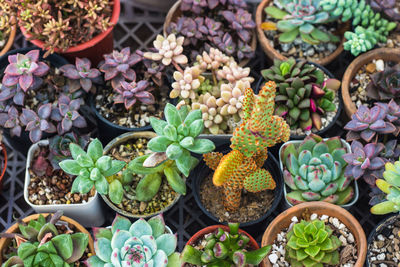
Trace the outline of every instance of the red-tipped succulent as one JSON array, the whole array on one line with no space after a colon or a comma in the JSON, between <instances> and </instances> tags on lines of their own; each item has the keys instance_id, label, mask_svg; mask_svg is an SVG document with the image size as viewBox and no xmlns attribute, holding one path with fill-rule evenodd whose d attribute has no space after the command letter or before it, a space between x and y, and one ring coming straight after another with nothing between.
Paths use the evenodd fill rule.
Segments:
<instances>
[{"instance_id":1,"label":"red-tipped succulent","mask_svg":"<svg viewBox=\"0 0 400 267\"><path fill-rule=\"evenodd\" d=\"M52 107L50 103L39 106L37 114L33 111L28 109L22 109L22 114L20 117L22 124L26 126L26 131L29 131L29 137L34 144L40 140L42 136L42 132L52 133L56 132L56 127L49 121L51 113Z\"/></svg>"},{"instance_id":2,"label":"red-tipped succulent","mask_svg":"<svg viewBox=\"0 0 400 267\"><path fill-rule=\"evenodd\" d=\"M119 93L115 96L114 101L116 103L123 103L126 109L131 108L138 100L145 104L151 104L155 103L154 97L151 93L147 91L149 86L149 82L145 80L142 80L136 83L135 81L129 83L123 80L121 83L121 87L115 90Z\"/></svg>"}]
</instances>

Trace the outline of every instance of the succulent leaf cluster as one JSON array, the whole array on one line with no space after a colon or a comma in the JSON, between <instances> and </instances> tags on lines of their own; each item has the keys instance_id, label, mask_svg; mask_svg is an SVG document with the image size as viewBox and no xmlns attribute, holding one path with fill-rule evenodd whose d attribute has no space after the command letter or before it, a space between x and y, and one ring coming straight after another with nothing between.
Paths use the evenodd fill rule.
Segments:
<instances>
[{"instance_id":1,"label":"succulent leaf cluster","mask_svg":"<svg viewBox=\"0 0 400 267\"><path fill-rule=\"evenodd\" d=\"M118 160L114 160L109 156L103 156L103 147L100 141L96 138L90 142L86 152L77 144L70 142L69 149L73 159L68 159L64 160L59 164L62 170L69 174L77 176L72 185L71 193L75 193L78 192L82 194L86 194L94 187L101 195L107 195L113 203L118 204L121 202L123 195L123 187L121 183L118 179L111 179L110 177L121 171L125 167L126 163Z\"/></svg>"},{"instance_id":2,"label":"succulent leaf cluster","mask_svg":"<svg viewBox=\"0 0 400 267\"><path fill-rule=\"evenodd\" d=\"M99 82L99 78L101 74L99 70L95 68L91 68L91 64L90 60L86 58L81 58L76 57L75 65L71 64L67 64L61 67L60 69L64 74L65 77L69 78L69 82L68 86L70 87L70 92L74 92L82 88L85 92L94 91L92 87L93 87L93 82Z\"/></svg>"},{"instance_id":3,"label":"succulent leaf cluster","mask_svg":"<svg viewBox=\"0 0 400 267\"><path fill-rule=\"evenodd\" d=\"M206 244L204 248L200 250L190 245L186 245L182 253L181 258L183 262L199 266L232 266L243 267L248 265L252 265L256 266L259 265L269 252L272 246L266 246L253 251L247 251L246 247L250 240L248 236L239 232L239 223L229 223L229 232L225 231L221 228L218 228L213 232L205 236Z\"/></svg>"},{"instance_id":4,"label":"succulent leaf cluster","mask_svg":"<svg viewBox=\"0 0 400 267\"><path fill-rule=\"evenodd\" d=\"M275 99L276 104L275 114L285 118L292 129L300 128L304 130L310 130L314 127L319 131L322 126L321 116L328 112L335 111L336 107L333 102L336 92L340 86L340 82L335 79L325 79L324 72L313 65L307 63L304 60L296 62L294 58L291 58L286 61L275 60L273 66L261 72L262 76L267 80L274 81L277 85L278 89Z\"/></svg>"},{"instance_id":5,"label":"succulent leaf cluster","mask_svg":"<svg viewBox=\"0 0 400 267\"><path fill-rule=\"evenodd\" d=\"M171 64L185 64L189 61L186 56L182 54L183 50L183 46L184 38L183 36L177 38L175 34L170 34L167 38L161 35L157 35L156 39L153 43L154 47L159 51L156 53L148 52L144 53L144 57L151 60L155 61L159 61L161 60L164 65L167 66Z\"/></svg>"},{"instance_id":6,"label":"succulent leaf cluster","mask_svg":"<svg viewBox=\"0 0 400 267\"><path fill-rule=\"evenodd\" d=\"M344 176L346 161L341 157L348 151L339 137L334 137L324 140L319 136L312 134L306 137L300 144L291 143L283 146L281 154L281 158L284 168L284 177L285 183L291 190L286 196L287 200L294 205L308 201L324 201L339 205L343 205L351 201L354 195L354 189L350 184L353 180L352 176Z\"/></svg>"},{"instance_id":7,"label":"succulent leaf cluster","mask_svg":"<svg viewBox=\"0 0 400 267\"><path fill-rule=\"evenodd\" d=\"M1 1L0 4L0 46L4 46L11 31L12 27L15 22L12 21L16 14L11 2L9 1Z\"/></svg>"},{"instance_id":8,"label":"succulent leaf cluster","mask_svg":"<svg viewBox=\"0 0 400 267\"><path fill-rule=\"evenodd\" d=\"M307 221L303 220L300 222L295 224L292 229L288 232L287 237L288 240L286 248L285 259L290 262L290 266L296 267L309 266L323 266L323 264L334 265L339 264L340 259L338 249L343 243L333 234L333 230L327 225L325 225L324 221L319 220Z\"/></svg>"},{"instance_id":9,"label":"succulent leaf cluster","mask_svg":"<svg viewBox=\"0 0 400 267\"><path fill-rule=\"evenodd\" d=\"M373 10L380 13L384 13L384 14L389 20L394 21L400 21L400 11L396 10L395 8L396 0L371 0L369 4Z\"/></svg>"},{"instance_id":10,"label":"succulent leaf cluster","mask_svg":"<svg viewBox=\"0 0 400 267\"><path fill-rule=\"evenodd\" d=\"M383 71L374 73L370 76L371 80L366 89L368 97L377 100L382 101L386 101L392 99L396 100L400 98L400 63L392 67L386 67Z\"/></svg>"},{"instance_id":11,"label":"succulent leaf cluster","mask_svg":"<svg viewBox=\"0 0 400 267\"><path fill-rule=\"evenodd\" d=\"M31 220L26 224L20 220L19 227L20 234L14 234L15 239L24 241L17 247L17 255L13 256L3 263L2 267L14 267L23 266L27 267L40 266L59 266L68 267L77 262L81 259L89 242L89 238L88 234L78 232L76 233L68 233L60 234L56 228L56 224L62 216L62 212L58 211L48 221L40 214L37 220Z\"/></svg>"},{"instance_id":12,"label":"succulent leaf cluster","mask_svg":"<svg viewBox=\"0 0 400 267\"><path fill-rule=\"evenodd\" d=\"M163 217L159 215L148 220L140 219L132 224L128 219L117 214L112 224L111 228L94 228L94 235L95 239L94 243L96 255L92 256L87 260L86 264L93 267L102 266L146 266L175 267L180 265L176 260L176 255L177 237L169 231L165 225Z\"/></svg>"}]
</instances>

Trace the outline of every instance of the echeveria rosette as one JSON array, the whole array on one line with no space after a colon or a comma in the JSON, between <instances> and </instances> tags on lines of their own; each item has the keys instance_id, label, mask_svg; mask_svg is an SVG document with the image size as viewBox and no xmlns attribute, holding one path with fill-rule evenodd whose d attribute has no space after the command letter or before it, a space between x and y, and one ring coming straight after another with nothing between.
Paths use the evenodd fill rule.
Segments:
<instances>
[{"instance_id":1,"label":"echeveria rosette","mask_svg":"<svg viewBox=\"0 0 400 267\"><path fill-rule=\"evenodd\" d=\"M175 252L177 244L177 239L176 235L169 233L165 225L163 217L161 215L151 218L147 221L141 218L132 224L128 219L117 214L113 222L111 229L107 228L94 228L95 243L94 243L96 255L89 258L86 263L89 267L118 266L136 266L173 267L180 266L177 261Z\"/></svg>"},{"instance_id":2,"label":"echeveria rosette","mask_svg":"<svg viewBox=\"0 0 400 267\"><path fill-rule=\"evenodd\" d=\"M114 99L114 103L119 103L124 105L127 110L131 108L138 100L144 104L149 105L155 103L155 99L153 95L149 91L149 82L146 80L142 80L138 82L134 81L129 83L125 81L121 81L121 86L115 90L118 94L115 95Z\"/></svg>"},{"instance_id":3,"label":"echeveria rosette","mask_svg":"<svg viewBox=\"0 0 400 267\"><path fill-rule=\"evenodd\" d=\"M39 56L39 50L32 50L25 54L21 54L11 55L8 58L9 64L6 68L4 72L5 74L2 81L3 85L7 87L11 87L16 85L20 86L22 90L26 92L28 89L36 84L43 82L39 77L41 77L47 74L49 70L49 66L43 62L38 62Z\"/></svg>"},{"instance_id":4,"label":"echeveria rosette","mask_svg":"<svg viewBox=\"0 0 400 267\"><path fill-rule=\"evenodd\" d=\"M5 128L9 128L11 136L20 136L22 129L20 121L20 115L17 109L13 106L11 106L6 113L0 113L0 125L4 127Z\"/></svg>"},{"instance_id":5,"label":"echeveria rosette","mask_svg":"<svg viewBox=\"0 0 400 267\"><path fill-rule=\"evenodd\" d=\"M339 205L343 205L349 202L353 198L354 190L350 184L353 180L352 177L345 177L344 174L346 163L341 156L347 152L346 148L339 137L330 138L325 141L320 137L316 135L308 135L301 144L297 145L293 143L285 145L282 149L281 156L284 168L284 177L285 183L291 190L286 196L287 200L294 205L308 201L324 201Z\"/></svg>"},{"instance_id":6,"label":"echeveria rosette","mask_svg":"<svg viewBox=\"0 0 400 267\"><path fill-rule=\"evenodd\" d=\"M387 67L382 71L377 72L371 75L371 80L366 89L368 97L377 100L384 100L382 101L393 99L398 99L400 96L400 63L392 67Z\"/></svg>"},{"instance_id":7,"label":"echeveria rosette","mask_svg":"<svg viewBox=\"0 0 400 267\"><path fill-rule=\"evenodd\" d=\"M1 86L0 95L0 102L2 102L8 100L12 98L12 100L16 105L23 106L24 104L25 96L25 92L20 88L22 87L18 86L7 87L3 85ZM34 89L33 86L32 89Z\"/></svg>"},{"instance_id":8,"label":"echeveria rosette","mask_svg":"<svg viewBox=\"0 0 400 267\"><path fill-rule=\"evenodd\" d=\"M98 78L101 74L99 70L95 68L91 68L91 64L90 60L86 58L81 58L83 59L77 57L75 61L75 65L69 64L63 65L60 69L63 73L65 77L69 78L68 82L69 90L71 93L76 91L82 88L85 92L89 92L91 89L93 84L92 81Z\"/></svg>"},{"instance_id":9,"label":"echeveria rosette","mask_svg":"<svg viewBox=\"0 0 400 267\"><path fill-rule=\"evenodd\" d=\"M77 176L72 185L71 193L77 193L86 194L94 187L101 195L107 195L113 203L118 204L121 202L123 195L123 188L121 182L117 179L108 178L116 174L124 168L126 164L124 161L114 160L109 156L103 155L103 147L100 141L97 138L90 142L86 153L79 145L72 143L68 146L73 159L64 160L59 164L62 170L69 174Z\"/></svg>"},{"instance_id":10,"label":"echeveria rosette","mask_svg":"<svg viewBox=\"0 0 400 267\"><path fill-rule=\"evenodd\" d=\"M396 127L396 131L392 134L396 136L399 134L400 130L400 104L399 106L393 98L389 103L380 103L382 102L375 103L375 105L381 108L385 111L386 115L386 117L385 119L391 123Z\"/></svg>"}]
</instances>

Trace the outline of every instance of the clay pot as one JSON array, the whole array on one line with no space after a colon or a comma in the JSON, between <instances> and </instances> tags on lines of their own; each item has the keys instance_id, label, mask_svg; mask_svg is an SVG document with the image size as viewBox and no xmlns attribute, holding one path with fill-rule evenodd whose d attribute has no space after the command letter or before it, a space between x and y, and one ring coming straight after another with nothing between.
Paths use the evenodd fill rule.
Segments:
<instances>
[{"instance_id":1,"label":"clay pot","mask_svg":"<svg viewBox=\"0 0 400 267\"><path fill-rule=\"evenodd\" d=\"M7 163L8 161L7 156L7 152L6 147L2 142L0 145L2 149L3 157L4 157L3 168L0 173L0 191L2 187L2 180L5 174L7 167Z\"/></svg>"},{"instance_id":2,"label":"clay pot","mask_svg":"<svg viewBox=\"0 0 400 267\"><path fill-rule=\"evenodd\" d=\"M8 52L11 48L14 42L14 41L16 34L17 29L16 25L12 25L14 26L11 26L11 31L9 36L7 42L3 48L0 52L0 56L2 56ZM15 24L15 19L14 17L11 21L11 24Z\"/></svg>"},{"instance_id":3,"label":"clay pot","mask_svg":"<svg viewBox=\"0 0 400 267\"><path fill-rule=\"evenodd\" d=\"M225 225L212 225L214 226L209 226L199 231L190 238L186 244L186 245L190 245L194 246L199 239L200 239L207 234L211 233L215 231L219 228L221 228L225 231L229 232L229 227ZM239 228L239 232L244 234L249 237L250 241L249 240L250 247L254 250L256 250L260 248L258 244L252 236L246 232L240 229ZM260 267L265 267L265 263L261 262L259 266ZM182 267L186 266L183 262Z\"/></svg>"},{"instance_id":4,"label":"clay pot","mask_svg":"<svg viewBox=\"0 0 400 267\"><path fill-rule=\"evenodd\" d=\"M66 51L60 51L59 49L55 49L55 53L60 53L72 63L75 63L75 57L83 58L87 58L92 61L92 66L96 66L103 58L103 55L112 52L113 48L113 31L114 26L111 26L105 31L95 36L89 41L67 49ZM114 5L112 14L109 22L116 26L120 15L120 0L114 0ZM44 50L44 42L40 40L32 39L34 40L29 40L33 36L28 33L24 27L20 26L20 29L23 34L30 42Z\"/></svg>"},{"instance_id":5,"label":"clay pot","mask_svg":"<svg viewBox=\"0 0 400 267\"><path fill-rule=\"evenodd\" d=\"M178 0L171 8L168 12L165 20L163 28L163 32L164 36L167 36L167 29L171 23L171 22L175 22L182 16L182 12L180 9L180 5L182 0ZM252 38L251 45L252 50L255 51L257 46L257 39L255 29L252 34ZM239 66L243 67L247 65L249 63L250 59L245 59L237 63L240 65Z\"/></svg>"},{"instance_id":6,"label":"clay pot","mask_svg":"<svg viewBox=\"0 0 400 267\"><path fill-rule=\"evenodd\" d=\"M264 9L269 6L269 5L272 0L263 0L258 6L256 12L256 27L258 39L266 55L272 60L276 58L280 60L286 60L287 58L281 54L271 46L270 41L266 36L263 29L261 29L261 25L265 20L265 13ZM343 25L339 25L338 29L342 38L341 42L337 49L332 53L328 56L319 60L313 61L315 63L322 65L327 65L340 55L344 48L343 47L344 40L345 40L343 36L345 31L350 30L350 25L351 24L347 23Z\"/></svg>"},{"instance_id":7,"label":"clay pot","mask_svg":"<svg viewBox=\"0 0 400 267\"><path fill-rule=\"evenodd\" d=\"M68 222L70 224L74 225L77 230L77 232L81 232L87 234L89 237L89 241L88 245L90 253L93 255L95 255L94 245L93 240L90 234L84 227L74 220L69 218L70 217L62 216L60 220ZM2 258L3 252L11 242L11 239L7 238L1 238L0 241L0 264L2 264L3 263ZM12 225L12 226L7 229L5 233L15 233L19 232L18 222ZM22 219L23 222L28 223L29 221L38 219L38 218L40 214L34 214L29 216ZM51 214L48 213L41 213L45 218Z\"/></svg>"},{"instance_id":8,"label":"clay pot","mask_svg":"<svg viewBox=\"0 0 400 267\"><path fill-rule=\"evenodd\" d=\"M400 63L400 48L378 48L362 54L352 61L352 62L347 68L342 79L342 94L346 115L350 118L357 110L355 103L351 100L350 91L350 84L360 69L365 65L371 62L375 59L381 59L385 61L389 61L396 62Z\"/></svg>"},{"instance_id":9,"label":"clay pot","mask_svg":"<svg viewBox=\"0 0 400 267\"><path fill-rule=\"evenodd\" d=\"M357 247L357 260L354 267L363 267L366 258L367 250L367 240L363 228L354 216L344 209L336 205L324 202L307 202L294 206L283 212L270 223L263 236L261 246L271 245L273 244L279 232L290 226L292 217L297 216L298 218L302 217L302 214L306 211L312 214L315 213L319 215L326 215L335 217L341 221L349 230L354 236ZM264 261L266 267L273 267L267 256Z\"/></svg>"}]
</instances>

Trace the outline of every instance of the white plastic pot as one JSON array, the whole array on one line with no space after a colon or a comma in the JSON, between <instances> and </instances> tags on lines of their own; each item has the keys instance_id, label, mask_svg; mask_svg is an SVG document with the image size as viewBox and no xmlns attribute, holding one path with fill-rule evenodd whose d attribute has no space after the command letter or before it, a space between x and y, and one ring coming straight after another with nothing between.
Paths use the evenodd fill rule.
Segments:
<instances>
[{"instance_id":1,"label":"white plastic pot","mask_svg":"<svg viewBox=\"0 0 400 267\"><path fill-rule=\"evenodd\" d=\"M41 146L47 146L50 142L47 140L42 140L35 144L34 144L29 148L27 156L24 189L24 198L27 203L34 209L36 213L54 213L58 210L62 210L65 216L69 217L77 221L81 224L86 227L98 226L102 226L105 221L105 215L103 214L101 201L97 191L94 196L89 198L89 201L85 203L75 204L63 204L41 205L36 205L30 202L28 198L28 187L30 180L29 168L36 150Z\"/></svg>"}]
</instances>

